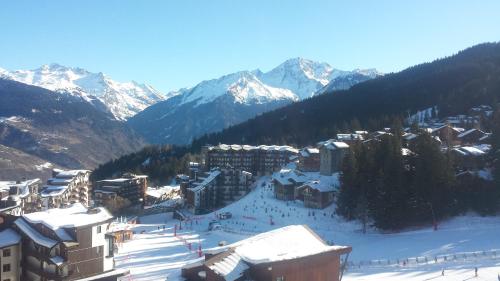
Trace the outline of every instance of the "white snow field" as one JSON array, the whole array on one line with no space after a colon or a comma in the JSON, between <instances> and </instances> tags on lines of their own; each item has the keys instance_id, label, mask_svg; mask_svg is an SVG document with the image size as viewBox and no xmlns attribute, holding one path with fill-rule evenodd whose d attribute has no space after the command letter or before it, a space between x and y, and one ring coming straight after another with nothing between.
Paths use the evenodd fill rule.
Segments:
<instances>
[{"instance_id":1,"label":"white snow field","mask_svg":"<svg viewBox=\"0 0 500 281\"><path fill-rule=\"evenodd\" d=\"M269 177L263 177L257 181L255 189L242 199L218 211L219 212L230 211L233 215L232 219L221 221L223 230L207 231L208 223L216 217L215 213L192 217L190 222L183 223L182 230L177 230L174 237L174 227L180 222L173 219L171 213L166 213L142 217L139 225L133 226L136 233L134 239L120 245L116 260L116 267L130 269L131 275L124 280L167 280L182 280L180 268L184 265L199 260L197 250L200 245L203 250L215 247L222 241L232 243L246 238L252 235L288 225L305 224L310 227L329 243L352 246L353 250L349 258L349 267L342 280L496 280L500 271L500 244L500 217L482 217L472 214L440 222L438 230L434 231L431 226L397 233L384 234L371 228L363 235L361 223L347 222L335 215L333 205L323 210L315 210L304 208L301 202L287 202L274 199ZM321 179L317 173L305 173L311 179ZM474 267L478 267L479 277L474 276ZM441 276L443 268L446 275Z\"/></svg>"}]
</instances>

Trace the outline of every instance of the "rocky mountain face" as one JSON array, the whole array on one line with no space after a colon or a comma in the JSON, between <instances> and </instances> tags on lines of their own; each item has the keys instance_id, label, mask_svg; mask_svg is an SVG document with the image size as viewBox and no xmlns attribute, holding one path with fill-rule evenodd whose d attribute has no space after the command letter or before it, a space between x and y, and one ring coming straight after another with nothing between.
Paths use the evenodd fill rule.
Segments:
<instances>
[{"instance_id":1,"label":"rocky mountain face","mask_svg":"<svg viewBox=\"0 0 500 281\"><path fill-rule=\"evenodd\" d=\"M135 133L122 122L117 121L111 113L103 112L87 102L84 97L63 93L56 93L42 88L0 78L0 177L5 178L14 176L16 171L22 174L34 176L39 175L43 177L54 167L73 168L94 168L99 164L124 154L139 150L145 143L142 138ZM100 101L96 101L97 106L104 106Z\"/></svg>"},{"instance_id":2,"label":"rocky mountain face","mask_svg":"<svg viewBox=\"0 0 500 281\"><path fill-rule=\"evenodd\" d=\"M183 89L167 94L170 98L149 107L128 120L128 124L150 142L155 143L186 144L195 138L204 134L218 131L284 105L317 95L323 88L334 89L345 89L359 82L365 81L380 75L376 70L365 70L343 71L335 69L325 63L320 63L300 58L294 58L286 61L267 73L259 70L251 71L243 71L223 76L217 79L204 81L192 88Z\"/></svg>"},{"instance_id":3,"label":"rocky mountain face","mask_svg":"<svg viewBox=\"0 0 500 281\"><path fill-rule=\"evenodd\" d=\"M44 88L56 92L64 92L81 98L94 106L101 111L106 111L111 113L116 120L125 120L130 117L149 106L164 99L164 95L149 85L136 83L135 81L122 83L115 81L101 72L97 73L93 73L81 68L73 68L64 66L57 64L50 64L31 70L24 70L8 71L0 68L0 77Z\"/></svg>"}]
</instances>

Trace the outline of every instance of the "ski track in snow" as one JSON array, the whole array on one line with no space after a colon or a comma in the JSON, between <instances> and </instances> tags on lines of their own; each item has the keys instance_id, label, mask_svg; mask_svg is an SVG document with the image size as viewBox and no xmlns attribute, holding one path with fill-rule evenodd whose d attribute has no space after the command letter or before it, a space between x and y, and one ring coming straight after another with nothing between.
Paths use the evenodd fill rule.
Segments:
<instances>
[{"instance_id":1,"label":"ski track in snow","mask_svg":"<svg viewBox=\"0 0 500 281\"><path fill-rule=\"evenodd\" d=\"M315 210L304 208L301 203L280 201L273 198L272 188L269 184L270 177L265 177L258 180L255 189L242 199L218 211L219 212L230 211L233 215L233 219L221 221L224 230L207 232L208 222L215 218L215 213L193 217L193 221L183 225L183 229L177 231L177 238L173 234L175 225L179 222L173 219L171 213L166 213L141 217L141 224L136 225L134 239L121 245L116 256L116 264L118 268L128 268L131 272L130 280L164 280L168 275L168 280L182 280L180 269L183 265L199 260L197 252L199 245L204 249L216 247L221 240L231 243L244 239L254 234L293 224L307 224L326 241L354 247L348 260L356 262L380 259L400 259L425 256L432 257L438 255L475 251L485 251L493 249L500 249L500 218L469 215L454 218L440 223L438 231L433 231L431 226L414 230L384 235L370 228L367 234L361 233L362 226L357 222L347 222L333 214L335 207L332 205L323 210ZM352 268L347 271L344 280L495 280L500 272L500 259L482 259L477 261L453 262L403 267L397 266ZM479 277L474 277L473 267L479 266ZM318 175L314 173L305 173L312 178ZM445 276L441 276L441 271L445 267ZM187 243L192 243L191 252Z\"/></svg>"}]
</instances>

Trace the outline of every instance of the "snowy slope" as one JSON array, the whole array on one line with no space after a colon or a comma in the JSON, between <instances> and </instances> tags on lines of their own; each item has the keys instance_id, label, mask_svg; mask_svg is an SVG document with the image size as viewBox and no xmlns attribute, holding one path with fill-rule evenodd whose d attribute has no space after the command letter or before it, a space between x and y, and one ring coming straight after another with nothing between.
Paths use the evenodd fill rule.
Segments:
<instances>
[{"instance_id":1,"label":"snowy slope","mask_svg":"<svg viewBox=\"0 0 500 281\"><path fill-rule=\"evenodd\" d=\"M198 260L197 249L201 244L202 250L214 247L221 241L231 243L239 241L255 234L293 224L306 224L319 234L327 242L339 245L348 245L354 248L348 260L354 263L347 272L344 280L466 280L473 277L473 266L480 266L480 277L473 280L495 280L500 260L500 252L495 256L491 250L500 248L500 218L469 215L441 222L438 231L433 231L431 226L425 227L415 230L386 234L370 229L367 234L363 234L359 223L345 221L334 214L335 205L322 210L305 209L300 202L287 202L274 199L269 177L259 179L252 192L240 200L218 211L230 211L233 215L233 219L221 221L224 230L207 232L208 223L215 218L215 213L192 217L191 221L183 224L183 229L177 231L177 238L173 234L175 225L180 223L165 214L156 215L141 218L141 224L135 226L136 234L144 230L145 234L137 234L134 239L122 245L116 258L118 268L131 269L133 280L164 280L168 275L168 280L182 280L180 276L180 268L184 265ZM392 264L396 261L412 257L427 257L430 262L424 263L422 258L419 264L398 265L369 265L369 261L378 260L392 260ZM457 260L444 260L442 255L450 255L473 251L490 251L484 256L479 252L477 258L470 254L466 260L459 254ZM306 173L310 179L321 177L316 173ZM446 269L445 277L441 276L442 268ZM433 262L435 256L439 257L438 263ZM191 243L190 251L187 243ZM331 178L332 183L337 179Z\"/></svg>"},{"instance_id":2,"label":"snowy slope","mask_svg":"<svg viewBox=\"0 0 500 281\"><path fill-rule=\"evenodd\" d=\"M31 70L23 70L9 71L0 69L0 77L40 87L59 92L68 92L74 95L79 96L91 103L95 99L99 99L118 120L124 120L134 115L148 106L164 99L164 95L149 85L136 83L134 81L121 83L113 80L101 72L97 73L93 73L81 68L73 68L64 66L57 64L50 64Z\"/></svg>"},{"instance_id":3,"label":"snowy slope","mask_svg":"<svg viewBox=\"0 0 500 281\"><path fill-rule=\"evenodd\" d=\"M235 98L235 102L243 104L259 104L279 100L289 100L294 101L298 99L294 93L287 89L271 87L262 83L254 73L249 71L243 71L219 77L221 78L201 82L195 87L191 89L184 89L177 92L173 92L169 94L170 96L181 95L180 105L196 101L197 104L203 104L212 102L219 97L226 94L233 96Z\"/></svg>"}]
</instances>

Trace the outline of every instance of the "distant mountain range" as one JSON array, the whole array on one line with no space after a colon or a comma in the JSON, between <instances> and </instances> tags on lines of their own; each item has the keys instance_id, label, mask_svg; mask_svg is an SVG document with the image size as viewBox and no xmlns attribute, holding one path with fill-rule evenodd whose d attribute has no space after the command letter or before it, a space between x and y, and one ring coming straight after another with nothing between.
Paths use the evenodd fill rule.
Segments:
<instances>
[{"instance_id":1,"label":"distant mountain range","mask_svg":"<svg viewBox=\"0 0 500 281\"><path fill-rule=\"evenodd\" d=\"M166 98L164 95L149 85L136 83L135 81L122 83L115 81L101 72L97 73L93 73L81 68L76 68L68 67L57 64L50 64L31 70L22 70L10 71L0 68L0 77L6 79L17 81L27 84L41 87L56 92L65 92L80 97L84 100L92 104L100 110L109 112L118 120L124 120L136 114L147 107Z\"/></svg>"},{"instance_id":2,"label":"distant mountain range","mask_svg":"<svg viewBox=\"0 0 500 281\"><path fill-rule=\"evenodd\" d=\"M346 71L335 69L326 63L322 63L300 58L294 58L286 61L270 71L265 73L259 70L238 72L226 75L216 79L204 81L192 88L183 89L166 94L169 98L153 105L129 119L128 124L145 138L148 142L155 143L186 144L195 138L204 134L218 131L284 105L311 97L329 91L347 89L356 84L383 75L374 69Z\"/></svg>"},{"instance_id":3,"label":"distant mountain range","mask_svg":"<svg viewBox=\"0 0 500 281\"><path fill-rule=\"evenodd\" d=\"M197 149L206 144L231 143L262 144L289 144L301 146L314 144L318 141L332 138L336 133L347 132L357 129L377 130L390 125L394 117L403 119L414 113L430 108L435 108L440 117L466 113L472 107L483 104L499 106L500 96L500 43L485 43L466 49L452 56L410 67L400 72L389 74L354 85L347 90L342 90L332 93L336 88L331 86L334 80L320 92L327 93L312 98L284 106L218 132L196 139L192 146Z\"/></svg>"},{"instance_id":4,"label":"distant mountain range","mask_svg":"<svg viewBox=\"0 0 500 281\"><path fill-rule=\"evenodd\" d=\"M50 173L51 168L57 167L68 168L84 168L91 169L106 161L116 158L124 154L133 152L143 147L145 143L142 138L129 128L122 122L115 120L112 114L97 109L79 96L64 93L60 93L10 80L0 79L0 178L5 179L16 180L22 177L39 177L46 178Z\"/></svg>"}]
</instances>

